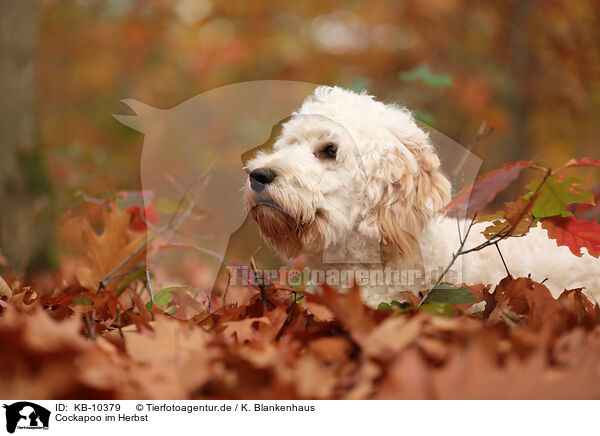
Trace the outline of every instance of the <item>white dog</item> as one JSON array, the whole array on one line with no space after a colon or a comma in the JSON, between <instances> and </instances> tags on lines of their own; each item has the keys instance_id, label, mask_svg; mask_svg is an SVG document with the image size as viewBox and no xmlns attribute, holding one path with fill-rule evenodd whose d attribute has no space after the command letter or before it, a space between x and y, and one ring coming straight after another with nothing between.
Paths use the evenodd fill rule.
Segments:
<instances>
[{"instance_id":1,"label":"white dog","mask_svg":"<svg viewBox=\"0 0 600 436\"><path fill-rule=\"evenodd\" d=\"M401 281L363 282L361 287L362 297L371 307L396 298L401 290L421 291L434 282L449 264L460 245L456 219L444 217L438 212L451 200L451 184L440 170L440 160L426 133L420 129L407 109L375 101L372 96L354 93L337 87L319 87L283 126L282 133L270 152L260 151L246 166L249 176L245 191L246 207L258 224L265 240L279 253L289 258L303 254L311 270L336 271L401 271ZM513 238L500 242L500 249L513 277L529 276L538 281L544 280L555 297L565 289L585 287L590 295L600 296L600 261L586 254L580 259L547 237L545 230L535 227L525 238ZM497 249L491 247L461 257L453 270L443 280L471 284L497 284L507 273ZM476 246L485 240L481 233L488 223L474 226L466 246Z\"/></svg>"}]
</instances>

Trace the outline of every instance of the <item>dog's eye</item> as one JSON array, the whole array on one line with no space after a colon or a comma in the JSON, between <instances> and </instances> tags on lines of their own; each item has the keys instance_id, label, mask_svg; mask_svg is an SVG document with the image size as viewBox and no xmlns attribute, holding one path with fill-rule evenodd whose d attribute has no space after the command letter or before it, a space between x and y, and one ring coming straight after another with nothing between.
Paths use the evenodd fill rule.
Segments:
<instances>
[{"instance_id":1,"label":"dog's eye","mask_svg":"<svg viewBox=\"0 0 600 436\"><path fill-rule=\"evenodd\" d=\"M325 160L336 160L337 148L336 144L332 143L325 143L316 153L315 151L315 155L318 159Z\"/></svg>"}]
</instances>

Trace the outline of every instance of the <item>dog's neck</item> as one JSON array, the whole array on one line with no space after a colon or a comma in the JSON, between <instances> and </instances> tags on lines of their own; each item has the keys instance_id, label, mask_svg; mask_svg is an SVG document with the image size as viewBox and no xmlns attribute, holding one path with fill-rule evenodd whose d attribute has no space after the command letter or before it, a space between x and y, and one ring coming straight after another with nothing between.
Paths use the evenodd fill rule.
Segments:
<instances>
[{"instance_id":1,"label":"dog's neck","mask_svg":"<svg viewBox=\"0 0 600 436\"><path fill-rule=\"evenodd\" d=\"M328 247L321 251L310 253L305 253L304 258L310 268L326 270L332 269L339 270L348 270L365 269L369 270L389 267L396 268L418 268L423 265L418 252L418 248L406 256L401 257L398 248L390 244L384 243L377 239L368 239L355 228L343 241Z\"/></svg>"}]
</instances>

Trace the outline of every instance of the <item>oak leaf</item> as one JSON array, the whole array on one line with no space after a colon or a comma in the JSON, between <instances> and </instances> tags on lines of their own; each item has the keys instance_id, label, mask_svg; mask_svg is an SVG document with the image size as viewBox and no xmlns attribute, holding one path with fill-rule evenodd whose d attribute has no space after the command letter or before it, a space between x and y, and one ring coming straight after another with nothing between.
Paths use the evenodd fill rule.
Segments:
<instances>
[{"instance_id":1,"label":"oak leaf","mask_svg":"<svg viewBox=\"0 0 600 436\"><path fill-rule=\"evenodd\" d=\"M253 326L254 323L262 323L271 324L270 320L265 316L261 317L243 319L238 321L229 321L222 324L225 328L222 333L225 336L236 336L238 342L243 343L247 341L252 342L256 337L256 331Z\"/></svg>"},{"instance_id":2,"label":"oak leaf","mask_svg":"<svg viewBox=\"0 0 600 436\"><path fill-rule=\"evenodd\" d=\"M307 300L326 306L335 316L338 321L347 329L354 341L361 345L364 345L367 337L377 324L374 313L363 304L358 287L354 287L344 294L338 292L326 284L322 286L322 292L318 294L304 296Z\"/></svg>"},{"instance_id":3,"label":"oak leaf","mask_svg":"<svg viewBox=\"0 0 600 436\"><path fill-rule=\"evenodd\" d=\"M582 249L586 249L591 256L598 258L600 255L600 224L596 221L579 220L572 216L565 217L556 216L541 220L542 228L547 230L549 238L556 240L558 246L565 246L569 248L573 254L579 257L583 256Z\"/></svg>"},{"instance_id":4,"label":"oak leaf","mask_svg":"<svg viewBox=\"0 0 600 436\"><path fill-rule=\"evenodd\" d=\"M565 177L561 174L554 174L546 179L543 185L541 185L542 181L538 180L529 183L526 187L532 192L538 192L539 195L532 207L531 213L536 219L554 216L570 216L573 214L566 209L568 205L574 203L593 203L594 196L582 187L583 180L575 177Z\"/></svg>"},{"instance_id":5,"label":"oak leaf","mask_svg":"<svg viewBox=\"0 0 600 436\"><path fill-rule=\"evenodd\" d=\"M97 234L88 220L82 220L82 243L83 253L88 262L88 266L78 265L76 271L76 276L81 285L91 290L96 290L100 282L115 268L145 242L147 234L141 234L134 237L128 231L131 216L128 212L119 210L116 204L112 203L102 212L104 227L102 233ZM134 264L144 258L146 251L142 249L134 255L117 270L113 272L116 274L131 269ZM118 285L117 281L112 280L105 284L108 290L113 290Z\"/></svg>"}]
</instances>

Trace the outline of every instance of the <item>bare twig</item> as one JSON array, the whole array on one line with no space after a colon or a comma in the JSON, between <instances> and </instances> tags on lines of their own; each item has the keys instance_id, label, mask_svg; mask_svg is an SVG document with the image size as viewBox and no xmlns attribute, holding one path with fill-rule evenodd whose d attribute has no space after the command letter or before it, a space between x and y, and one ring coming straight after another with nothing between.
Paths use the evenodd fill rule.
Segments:
<instances>
[{"instance_id":1,"label":"bare twig","mask_svg":"<svg viewBox=\"0 0 600 436\"><path fill-rule=\"evenodd\" d=\"M454 254L452 259L450 263L444 271L438 278L434 284L425 294L422 298L417 307L422 306L428 297L435 288L440 284L443 277L447 274L454 264L459 256L463 255L462 251L470 233L474 225L477 216L476 212L467 230L464 239L460 240L460 245L458 251Z\"/></svg>"},{"instance_id":2,"label":"bare twig","mask_svg":"<svg viewBox=\"0 0 600 436\"><path fill-rule=\"evenodd\" d=\"M177 233L179 227L187 218L191 216L191 212L194 208L198 199L198 195L191 200L186 209L178 219L175 218L183 204L184 200L192 187L196 184L202 181L203 184L199 192L202 192L210 180L208 172L212 166L212 163L207 170L198 178L194 180L191 184L187 186L173 214L172 214L166 229L163 233L169 230L173 231L166 239L167 246L173 239ZM164 254L160 252L151 268L155 268L162 259Z\"/></svg>"},{"instance_id":3,"label":"bare twig","mask_svg":"<svg viewBox=\"0 0 600 436\"><path fill-rule=\"evenodd\" d=\"M154 320L154 294L151 282L150 272L151 271L147 270L145 271L146 277L147 287L148 289L152 304L152 309L151 313L152 317L152 320Z\"/></svg>"},{"instance_id":4,"label":"bare twig","mask_svg":"<svg viewBox=\"0 0 600 436\"><path fill-rule=\"evenodd\" d=\"M192 200L184 212L178 217L180 211L184 204L190 190L200 182L204 182L203 189L209 181L209 171L212 166L212 163L207 170L200 176L189 183L186 187L178 203L167 224L161 228L157 230L150 236L133 250L130 254L111 270L99 283L97 291L98 293L101 289L105 289L108 283L120 275L119 270L139 254L142 250L159 236L164 234L168 231L174 231L167 239L169 242L174 236L175 232L180 224L184 221L191 212L197 200L196 197ZM155 264L161 259L160 254Z\"/></svg>"},{"instance_id":5,"label":"bare twig","mask_svg":"<svg viewBox=\"0 0 600 436\"><path fill-rule=\"evenodd\" d=\"M226 299L229 288L231 281L231 272L226 267L227 275L228 273L228 278L225 290L224 289L223 300L223 307L227 306L226 305Z\"/></svg>"},{"instance_id":6,"label":"bare twig","mask_svg":"<svg viewBox=\"0 0 600 436\"><path fill-rule=\"evenodd\" d=\"M89 312L85 312L84 317L84 319L86 323L87 329L88 327L89 336L91 339L95 339L96 335L95 334L95 328L94 324L93 319L90 319L90 317Z\"/></svg>"},{"instance_id":7,"label":"bare twig","mask_svg":"<svg viewBox=\"0 0 600 436\"><path fill-rule=\"evenodd\" d=\"M457 216L456 219L457 223L457 227L459 239L459 241L463 242L462 241L461 226L461 222L460 217Z\"/></svg>"},{"instance_id":8,"label":"bare twig","mask_svg":"<svg viewBox=\"0 0 600 436\"><path fill-rule=\"evenodd\" d=\"M263 309L263 313L268 310L268 305L270 304L274 306L267 297L264 280L264 276L260 273L257 270L255 262L253 258L254 254L250 258L250 262L254 275L256 281L259 288ZM259 250L257 249L254 253Z\"/></svg>"},{"instance_id":9,"label":"bare twig","mask_svg":"<svg viewBox=\"0 0 600 436\"><path fill-rule=\"evenodd\" d=\"M505 261L501 251L498 244L498 241L494 243L494 244L499 254L508 276L512 276Z\"/></svg>"},{"instance_id":10,"label":"bare twig","mask_svg":"<svg viewBox=\"0 0 600 436\"><path fill-rule=\"evenodd\" d=\"M116 309L116 314L117 328L121 339L124 339L124 335L122 329L120 317L120 309L118 306Z\"/></svg>"},{"instance_id":11,"label":"bare twig","mask_svg":"<svg viewBox=\"0 0 600 436\"><path fill-rule=\"evenodd\" d=\"M168 172L164 170L163 174L168 181L181 193L183 194L185 192L185 188Z\"/></svg>"},{"instance_id":12,"label":"bare twig","mask_svg":"<svg viewBox=\"0 0 600 436\"><path fill-rule=\"evenodd\" d=\"M461 159L456 165L454 170L451 174L455 177L457 176L464 165L469 155L469 154L477 143L491 135L495 129L492 127L487 129L487 123L484 121L482 121L478 130L478 131L473 139L467 147L465 153L464 152Z\"/></svg>"}]
</instances>

